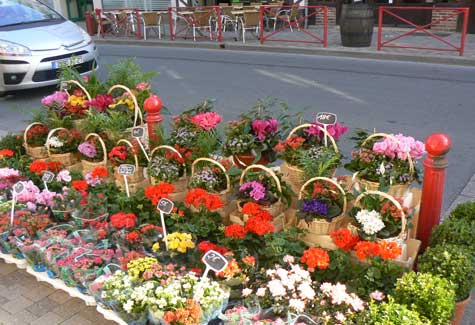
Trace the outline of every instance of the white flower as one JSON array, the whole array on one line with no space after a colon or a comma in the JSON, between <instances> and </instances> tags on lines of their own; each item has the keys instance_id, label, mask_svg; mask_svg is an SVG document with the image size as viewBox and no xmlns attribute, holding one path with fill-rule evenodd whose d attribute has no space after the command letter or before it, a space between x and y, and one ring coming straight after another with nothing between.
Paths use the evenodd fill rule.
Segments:
<instances>
[{"instance_id":1,"label":"white flower","mask_svg":"<svg viewBox=\"0 0 475 325\"><path fill-rule=\"evenodd\" d=\"M51 146L56 148L60 148L64 146L64 144L58 137L54 136L53 136L49 138L48 143Z\"/></svg>"},{"instance_id":2,"label":"white flower","mask_svg":"<svg viewBox=\"0 0 475 325\"><path fill-rule=\"evenodd\" d=\"M123 306L123 308L127 313L131 313L132 311L132 310L134 303L133 301L129 299Z\"/></svg>"},{"instance_id":3,"label":"white flower","mask_svg":"<svg viewBox=\"0 0 475 325\"><path fill-rule=\"evenodd\" d=\"M343 322L346 321L346 317L341 312L337 312L335 315L335 317L339 322Z\"/></svg>"},{"instance_id":4,"label":"white flower","mask_svg":"<svg viewBox=\"0 0 475 325\"><path fill-rule=\"evenodd\" d=\"M269 289L273 297L281 296L285 296L286 295L286 291L284 287L281 282L282 281L277 280L273 280L268 282L267 286Z\"/></svg>"},{"instance_id":5,"label":"white flower","mask_svg":"<svg viewBox=\"0 0 475 325\"><path fill-rule=\"evenodd\" d=\"M285 255L287 256L284 256L283 261L287 263L294 263L295 259L294 256L289 255Z\"/></svg>"},{"instance_id":6,"label":"white flower","mask_svg":"<svg viewBox=\"0 0 475 325\"><path fill-rule=\"evenodd\" d=\"M264 288L259 288L256 293L256 296L261 297L265 296L267 288L266 290L265 286Z\"/></svg>"},{"instance_id":7,"label":"white flower","mask_svg":"<svg viewBox=\"0 0 475 325\"><path fill-rule=\"evenodd\" d=\"M304 301L303 301L299 299L290 299L289 302L289 307L293 309L297 312L303 312L305 309L305 305Z\"/></svg>"},{"instance_id":8,"label":"white flower","mask_svg":"<svg viewBox=\"0 0 475 325\"><path fill-rule=\"evenodd\" d=\"M313 289L309 283L301 283L298 287L299 293L300 291L300 296L304 299L306 299L313 300L316 294L314 289Z\"/></svg>"},{"instance_id":9,"label":"white flower","mask_svg":"<svg viewBox=\"0 0 475 325\"><path fill-rule=\"evenodd\" d=\"M253 290L248 288L246 288L242 290L242 294L245 298L246 297L252 294Z\"/></svg>"},{"instance_id":10,"label":"white flower","mask_svg":"<svg viewBox=\"0 0 475 325\"><path fill-rule=\"evenodd\" d=\"M375 234L385 227L385 225L380 214L375 210L370 211L363 209L358 212L355 217L357 221L361 224L363 232L370 236Z\"/></svg>"}]
</instances>

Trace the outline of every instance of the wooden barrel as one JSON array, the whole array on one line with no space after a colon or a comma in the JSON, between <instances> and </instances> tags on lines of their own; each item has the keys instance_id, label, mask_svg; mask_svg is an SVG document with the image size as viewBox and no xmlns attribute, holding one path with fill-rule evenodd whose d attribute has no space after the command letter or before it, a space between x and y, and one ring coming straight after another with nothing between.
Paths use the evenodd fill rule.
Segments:
<instances>
[{"instance_id":1,"label":"wooden barrel","mask_svg":"<svg viewBox=\"0 0 475 325\"><path fill-rule=\"evenodd\" d=\"M367 47L371 45L374 23L374 14L372 5L363 3L355 3L351 4L343 4L340 22L340 30L342 45L348 47Z\"/></svg>"}]
</instances>

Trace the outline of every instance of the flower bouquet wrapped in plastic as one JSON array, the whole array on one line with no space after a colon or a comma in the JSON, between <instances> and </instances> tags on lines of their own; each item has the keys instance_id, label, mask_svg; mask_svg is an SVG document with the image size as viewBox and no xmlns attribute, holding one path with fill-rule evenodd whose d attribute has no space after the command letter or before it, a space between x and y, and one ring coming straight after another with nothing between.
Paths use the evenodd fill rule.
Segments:
<instances>
[{"instance_id":1,"label":"flower bouquet wrapped in plastic","mask_svg":"<svg viewBox=\"0 0 475 325\"><path fill-rule=\"evenodd\" d=\"M45 272L46 270L44 259L44 253L45 247L47 243L43 241L37 240L33 242L29 239L28 239L22 243L18 243L18 247L20 251L25 258L29 265L37 272Z\"/></svg>"}]
</instances>

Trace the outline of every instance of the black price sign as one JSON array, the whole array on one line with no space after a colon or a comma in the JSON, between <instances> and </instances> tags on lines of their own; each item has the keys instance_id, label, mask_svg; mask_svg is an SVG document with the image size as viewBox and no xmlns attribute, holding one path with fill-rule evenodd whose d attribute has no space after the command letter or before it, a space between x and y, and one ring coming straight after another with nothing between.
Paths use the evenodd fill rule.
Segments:
<instances>
[{"instance_id":1,"label":"black price sign","mask_svg":"<svg viewBox=\"0 0 475 325\"><path fill-rule=\"evenodd\" d=\"M21 182L17 182L19 183L16 183L13 187L14 192L17 194L21 194L25 189L25 187L23 183Z\"/></svg>"},{"instance_id":2,"label":"black price sign","mask_svg":"<svg viewBox=\"0 0 475 325\"><path fill-rule=\"evenodd\" d=\"M318 112L316 116L316 122L325 125L332 125L336 124L337 120L337 115L333 113L323 112Z\"/></svg>"},{"instance_id":3,"label":"black price sign","mask_svg":"<svg viewBox=\"0 0 475 325\"><path fill-rule=\"evenodd\" d=\"M55 176L55 174L49 171L47 171L43 174L42 179L42 181L46 183L50 183L54 180Z\"/></svg>"},{"instance_id":4,"label":"black price sign","mask_svg":"<svg viewBox=\"0 0 475 325\"><path fill-rule=\"evenodd\" d=\"M202 260L205 265L210 269L218 273L223 271L226 267L228 263L228 261L224 256L213 250L209 250L203 257Z\"/></svg>"},{"instance_id":5,"label":"black price sign","mask_svg":"<svg viewBox=\"0 0 475 325\"><path fill-rule=\"evenodd\" d=\"M119 173L124 176L130 176L134 174L135 170L135 166L130 164L123 164L119 166Z\"/></svg>"},{"instance_id":6,"label":"black price sign","mask_svg":"<svg viewBox=\"0 0 475 325\"><path fill-rule=\"evenodd\" d=\"M170 200L165 198L162 198L159 202L157 206L157 209L163 213L166 214L170 214L172 211L174 207L174 203Z\"/></svg>"},{"instance_id":7,"label":"black price sign","mask_svg":"<svg viewBox=\"0 0 475 325\"><path fill-rule=\"evenodd\" d=\"M145 131L143 127L134 127L132 130L132 136L136 138L141 138L145 135L144 134Z\"/></svg>"}]
</instances>

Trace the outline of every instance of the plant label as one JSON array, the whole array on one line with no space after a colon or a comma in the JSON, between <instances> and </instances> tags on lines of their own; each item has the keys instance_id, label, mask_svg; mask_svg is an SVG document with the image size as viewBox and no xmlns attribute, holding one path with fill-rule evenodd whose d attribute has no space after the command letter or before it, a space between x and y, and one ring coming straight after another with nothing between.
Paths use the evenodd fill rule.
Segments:
<instances>
[{"instance_id":1,"label":"plant label","mask_svg":"<svg viewBox=\"0 0 475 325\"><path fill-rule=\"evenodd\" d=\"M203 256L202 260L208 269L210 269L218 273L223 271L226 267L228 263L228 261L224 256L217 252L213 250L210 250Z\"/></svg>"},{"instance_id":2,"label":"plant label","mask_svg":"<svg viewBox=\"0 0 475 325\"><path fill-rule=\"evenodd\" d=\"M333 113L323 112L318 112L316 116L316 122L325 125L332 125L336 124L337 120L337 115Z\"/></svg>"},{"instance_id":3,"label":"plant label","mask_svg":"<svg viewBox=\"0 0 475 325\"><path fill-rule=\"evenodd\" d=\"M17 182L13 187L14 193L17 195L22 193L25 189L25 187L23 183L21 182Z\"/></svg>"},{"instance_id":4,"label":"plant label","mask_svg":"<svg viewBox=\"0 0 475 325\"><path fill-rule=\"evenodd\" d=\"M42 177L42 181L45 183L50 183L54 180L55 174L49 171L48 171L44 172L44 173Z\"/></svg>"},{"instance_id":5,"label":"plant label","mask_svg":"<svg viewBox=\"0 0 475 325\"><path fill-rule=\"evenodd\" d=\"M121 175L126 176L130 176L134 174L135 170L135 166L130 164L121 164L118 170Z\"/></svg>"},{"instance_id":6,"label":"plant label","mask_svg":"<svg viewBox=\"0 0 475 325\"><path fill-rule=\"evenodd\" d=\"M134 127L132 130L132 136L135 138L141 138L145 135L144 134L145 131L143 127Z\"/></svg>"},{"instance_id":7,"label":"plant label","mask_svg":"<svg viewBox=\"0 0 475 325\"><path fill-rule=\"evenodd\" d=\"M165 198L162 198L159 202L157 206L157 209L165 214L170 214L172 211L174 207L174 203L170 200Z\"/></svg>"}]
</instances>

